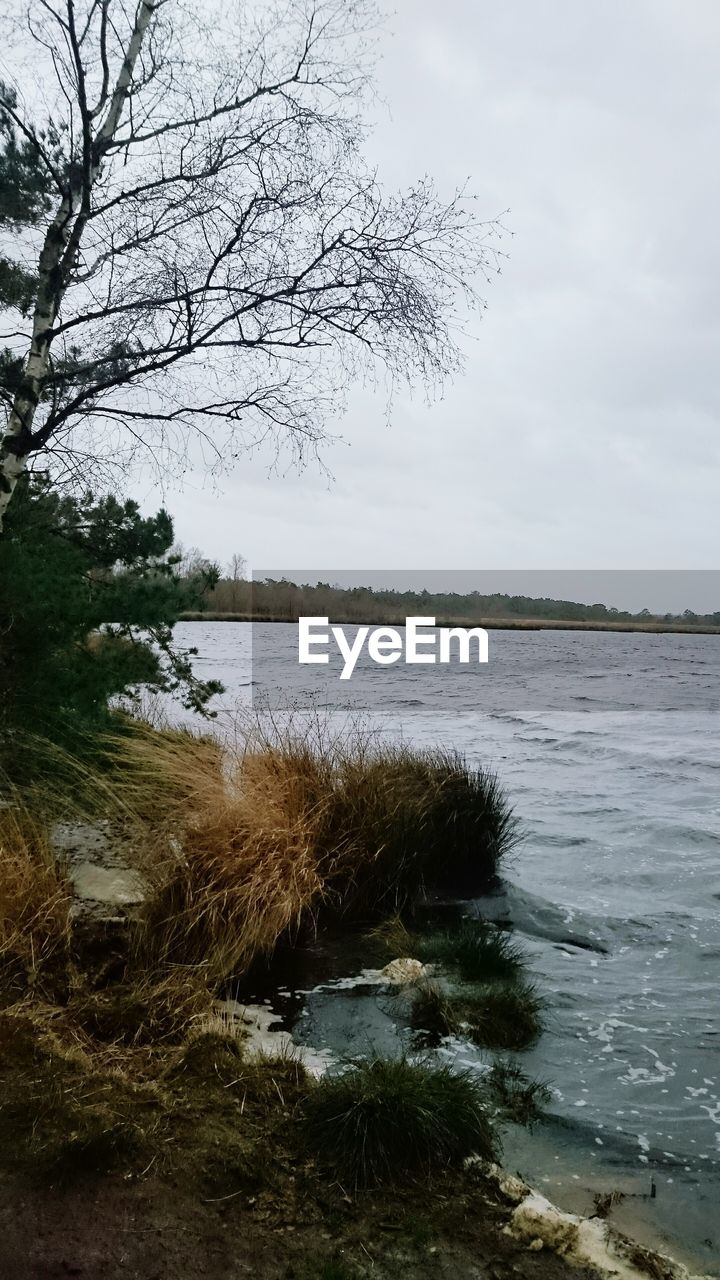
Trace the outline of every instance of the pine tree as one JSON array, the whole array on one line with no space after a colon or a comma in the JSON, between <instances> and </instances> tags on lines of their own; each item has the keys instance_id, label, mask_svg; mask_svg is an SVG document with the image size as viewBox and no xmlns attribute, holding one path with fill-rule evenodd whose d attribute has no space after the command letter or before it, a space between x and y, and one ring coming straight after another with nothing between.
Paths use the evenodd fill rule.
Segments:
<instances>
[{"instance_id":1,"label":"pine tree","mask_svg":"<svg viewBox=\"0 0 720 1280\"><path fill-rule=\"evenodd\" d=\"M222 686L195 678L190 665L194 650L180 651L172 643L172 628L182 610L199 608L204 591L218 579L217 567L210 565L197 574L180 578L169 550L173 541L173 522L165 510L143 518L137 503L89 493L80 498L58 494L42 477L22 478L0 544L0 726L5 753L11 755L18 733L32 732L70 746L112 723L111 700L140 686L177 695L186 707L208 714L208 701Z\"/></svg>"}]
</instances>

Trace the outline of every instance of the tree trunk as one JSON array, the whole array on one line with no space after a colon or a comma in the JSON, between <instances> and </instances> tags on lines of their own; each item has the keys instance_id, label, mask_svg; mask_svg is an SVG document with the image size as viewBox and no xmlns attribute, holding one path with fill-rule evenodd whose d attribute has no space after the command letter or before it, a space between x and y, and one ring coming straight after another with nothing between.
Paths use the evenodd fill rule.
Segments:
<instances>
[{"instance_id":1,"label":"tree trunk","mask_svg":"<svg viewBox=\"0 0 720 1280\"><path fill-rule=\"evenodd\" d=\"M3 528L4 516L18 481L26 469L27 459L34 446L32 432L35 415L49 366L52 331L66 290L73 257L78 248L89 210L90 195L106 150L115 137L143 41L159 0L140 0L131 36L105 117L97 132L92 151L94 159L87 165L79 190L69 186L47 231L39 261L37 298L33 316L32 337L21 384L16 394L4 437L0 442L0 534Z\"/></svg>"}]
</instances>

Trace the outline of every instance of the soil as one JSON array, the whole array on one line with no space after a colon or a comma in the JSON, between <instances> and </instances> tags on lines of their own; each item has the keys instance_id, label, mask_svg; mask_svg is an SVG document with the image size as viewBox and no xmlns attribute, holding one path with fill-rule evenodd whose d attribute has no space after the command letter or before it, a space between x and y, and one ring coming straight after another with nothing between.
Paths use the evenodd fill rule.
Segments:
<instances>
[{"instance_id":1,"label":"soil","mask_svg":"<svg viewBox=\"0 0 720 1280\"><path fill-rule=\"evenodd\" d=\"M550 1251L535 1252L502 1232L514 1206L476 1164L365 1192L344 1185L309 1152L298 1110L308 1085L304 1070L290 1058L245 1061L238 1041L211 1032L160 1052L156 1045L123 1047L114 1038L105 1049L83 1031L76 1012L36 1006L32 1012L0 1013L0 1280L49 1280L73 1275L86 1280L231 1280L252 1276L263 1280L434 1280L435 1276L456 1280L579 1280L593 1273L569 1266Z\"/></svg>"},{"instance_id":2,"label":"soil","mask_svg":"<svg viewBox=\"0 0 720 1280\"><path fill-rule=\"evenodd\" d=\"M25 1188L0 1174L0 1275L8 1280L64 1280L71 1275L87 1280L232 1280L249 1277L267 1280L388 1280L446 1280L591 1280L592 1271L570 1267L554 1253L533 1251L501 1232L508 1208L493 1201L492 1192L467 1175L449 1178L444 1185L425 1187L348 1196L336 1185L327 1187L325 1200L290 1199L284 1204L246 1195L209 1202L175 1182L149 1177L135 1183L110 1175L63 1190Z\"/></svg>"}]
</instances>

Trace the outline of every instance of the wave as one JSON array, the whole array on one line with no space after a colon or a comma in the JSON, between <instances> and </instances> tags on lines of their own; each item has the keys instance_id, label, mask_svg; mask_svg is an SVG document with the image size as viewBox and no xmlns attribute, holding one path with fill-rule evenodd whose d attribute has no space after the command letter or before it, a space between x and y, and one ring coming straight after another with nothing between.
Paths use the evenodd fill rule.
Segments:
<instances>
[{"instance_id":1,"label":"wave","mask_svg":"<svg viewBox=\"0 0 720 1280\"><path fill-rule=\"evenodd\" d=\"M606 917L594 916L588 913L557 907L547 900L520 888L511 882L503 882L501 888L494 894L474 899L473 904L478 915L500 924L509 924L519 932L531 937L605 954L611 950L611 928ZM625 922L619 920L615 922L617 928L625 928Z\"/></svg>"},{"instance_id":2,"label":"wave","mask_svg":"<svg viewBox=\"0 0 720 1280\"><path fill-rule=\"evenodd\" d=\"M586 1120L579 1116L548 1110L543 1119L544 1126L568 1137L586 1152L598 1139L598 1134L602 1135L600 1141L605 1150L605 1157L616 1158L624 1164L634 1164L639 1161L668 1169L687 1169L694 1159L685 1152L672 1152L649 1143L645 1135L621 1130L612 1131L590 1118Z\"/></svg>"}]
</instances>

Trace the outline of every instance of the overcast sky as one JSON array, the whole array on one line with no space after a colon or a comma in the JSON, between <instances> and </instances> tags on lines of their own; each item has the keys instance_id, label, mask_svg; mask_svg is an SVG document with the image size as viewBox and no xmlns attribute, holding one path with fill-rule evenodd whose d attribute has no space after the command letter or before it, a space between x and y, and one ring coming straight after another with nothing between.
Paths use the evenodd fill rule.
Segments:
<instances>
[{"instance_id":1,"label":"overcast sky","mask_svg":"<svg viewBox=\"0 0 720 1280\"><path fill-rule=\"evenodd\" d=\"M509 207L510 259L486 294L490 308L470 327L466 373L430 408L421 398L399 398L388 426L384 398L357 390L347 415L332 427L345 438L324 453L334 481L312 467L301 475L268 473L268 457L246 458L216 491L199 474L167 497L180 539L223 561L240 550L253 566L286 564L346 568L717 568L720 377L718 339L720 76L720 4L708 0L399 0L383 41L378 85L387 102L368 151L391 189L429 172L448 193L469 174L483 215L490 217Z\"/></svg>"}]
</instances>

